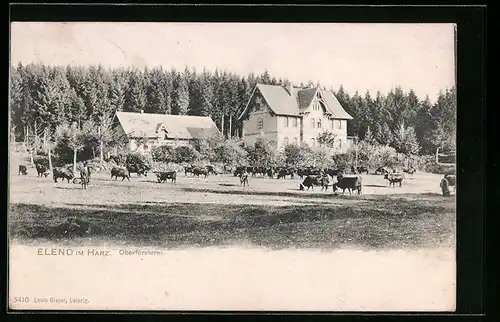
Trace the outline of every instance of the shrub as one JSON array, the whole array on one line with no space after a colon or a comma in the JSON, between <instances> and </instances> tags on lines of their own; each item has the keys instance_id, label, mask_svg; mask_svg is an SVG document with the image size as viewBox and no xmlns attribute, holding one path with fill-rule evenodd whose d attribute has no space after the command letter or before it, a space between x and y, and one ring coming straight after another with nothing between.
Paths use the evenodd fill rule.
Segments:
<instances>
[{"instance_id":1,"label":"shrub","mask_svg":"<svg viewBox=\"0 0 500 322\"><path fill-rule=\"evenodd\" d=\"M191 146L185 145L187 146L179 146L175 148L175 158L174 162L177 163L192 163L198 159L199 157L199 153Z\"/></svg>"}]
</instances>

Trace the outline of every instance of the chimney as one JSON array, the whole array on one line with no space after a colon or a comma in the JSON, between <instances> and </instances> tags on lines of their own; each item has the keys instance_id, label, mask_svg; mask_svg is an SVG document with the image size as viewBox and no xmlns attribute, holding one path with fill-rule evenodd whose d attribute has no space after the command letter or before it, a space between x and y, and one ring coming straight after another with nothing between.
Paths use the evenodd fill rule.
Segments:
<instances>
[{"instance_id":1,"label":"chimney","mask_svg":"<svg viewBox=\"0 0 500 322\"><path fill-rule=\"evenodd\" d=\"M294 89L293 84L289 81L285 84L285 88L291 97L294 97L294 92L293 94Z\"/></svg>"}]
</instances>

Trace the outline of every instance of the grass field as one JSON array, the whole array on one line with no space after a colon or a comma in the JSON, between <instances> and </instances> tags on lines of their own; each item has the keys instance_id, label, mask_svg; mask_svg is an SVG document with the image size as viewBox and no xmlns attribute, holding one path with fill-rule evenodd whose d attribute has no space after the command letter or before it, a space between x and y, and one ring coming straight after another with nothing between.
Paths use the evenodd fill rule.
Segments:
<instances>
[{"instance_id":1,"label":"grass field","mask_svg":"<svg viewBox=\"0 0 500 322\"><path fill-rule=\"evenodd\" d=\"M64 182L54 183L51 178L37 178L35 169L29 168L27 176L17 176L17 162L11 165L10 198L10 236L21 243L50 241L62 244L98 245L107 244L124 244L142 246L160 246L170 248L198 246L261 246L274 249L291 248L311 248L332 249L337 248L386 249L388 248L455 247L455 197L442 197L439 188L440 175L418 173L407 177L402 187L390 188L382 176L363 175L363 194L334 195L332 191L322 192L318 187L313 191L298 191L299 179L286 179L250 178L250 187L241 187L238 178L231 176L210 176L205 179L178 174L177 183L157 183L154 175L140 178L133 176L130 181L111 180L108 172L94 173L88 190L81 190L80 185ZM92 226L87 234L68 233L60 226L69 218L78 218Z\"/></svg>"},{"instance_id":2,"label":"grass field","mask_svg":"<svg viewBox=\"0 0 500 322\"><path fill-rule=\"evenodd\" d=\"M80 185L64 182L54 183L50 178L38 178L31 167L27 176L17 176L18 160L11 165L10 208L9 288L11 296L55 296L63 298L78 296L88 298L89 304L26 303L18 307L28 309L222 310L405 311L453 311L455 307L455 196L442 197L439 190L440 175L418 173L404 181L403 187L390 188L381 176L363 175L363 195L335 195L331 192L297 190L301 180L250 178L250 187L240 187L238 178L231 176L211 176L205 179L178 174L177 183L157 183L155 177L138 178L134 176L130 181L111 180L109 173L94 173L88 190L81 190ZM40 248L98 249L109 252L111 256L38 256L36 250ZM90 228L88 233L68 230L64 223L70 218L79 219ZM160 256L120 256L122 250L148 249L160 252Z\"/></svg>"}]
</instances>

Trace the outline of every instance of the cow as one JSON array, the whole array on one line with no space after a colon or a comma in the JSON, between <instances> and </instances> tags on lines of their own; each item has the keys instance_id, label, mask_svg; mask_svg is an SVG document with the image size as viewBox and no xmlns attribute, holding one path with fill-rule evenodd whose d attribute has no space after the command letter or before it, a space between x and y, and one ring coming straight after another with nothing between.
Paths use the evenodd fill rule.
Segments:
<instances>
[{"instance_id":1,"label":"cow","mask_svg":"<svg viewBox=\"0 0 500 322\"><path fill-rule=\"evenodd\" d=\"M266 168L266 173L269 178L273 178L274 176L274 171L276 171L272 168L268 168L267 170Z\"/></svg>"},{"instance_id":2,"label":"cow","mask_svg":"<svg viewBox=\"0 0 500 322\"><path fill-rule=\"evenodd\" d=\"M174 171L161 172L157 171L153 173L157 174L156 175L159 183L165 182L168 180L166 179L171 179L171 182L174 183L176 182L176 172Z\"/></svg>"},{"instance_id":3,"label":"cow","mask_svg":"<svg viewBox=\"0 0 500 322\"><path fill-rule=\"evenodd\" d=\"M240 185L247 186L249 185L248 176L248 172L244 171L245 172L241 173L239 177L240 177Z\"/></svg>"},{"instance_id":4,"label":"cow","mask_svg":"<svg viewBox=\"0 0 500 322\"><path fill-rule=\"evenodd\" d=\"M357 174L358 173L355 167L353 166L351 166L351 173L353 174Z\"/></svg>"},{"instance_id":5,"label":"cow","mask_svg":"<svg viewBox=\"0 0 500 322\"><path fill-rule=\"evenodd\" d=\"M69 182L74 179L74 176L73 171L68 168L60 167L55 167L57 168L53 168L53 178L55 183L57 183L57 179L62 178L63 180L65 179Z\"/></svg>"},{"instance_id":6,"label":"cow","mask_svg":"<svg viewBox=\"0 0 500 322\"><path fill-rule=\"evenodd\" d=\"M367 168L363 166L360 166L356 168L358 173L361 174L365 173L368 174L369 172Z\"/></svg>"},{"instance_id":7,"label":"cow","mask_svg":"<svg viewBox=\"0 0 500 322\"><path fill-rule=\"evenodd\" d=\"M24 165L19 165L19 170L18 175L27 175L27 167Z\"/></svg>"},{"instance_id":8,"label":"cow","mask_svg":"<svg viewBox=\"0 0 500 322\"><path fill-rule=\"evenodd\" d=\"M315 168L309 167L307 168L301 168L297 170L297 176L298 174L300 178L303 178L305 176L317 176L321 174L321 170Z\"/></svg>"},{"instance_id":9,"label":"cow","mask_svg":"<svg viewBox=\"0 0 500 322\"><path fill-rule=\"evenodd\" d=\"M197 177L201 176L199 175L204 175L204 178L208 178L207 177L209 173L207 170L208 169L200 168L193 168L192 171L193 175L195 175Z\"/></svg>"},{"instance_id":10,"label":"cow","mask_svg":"<svg viewBox=\"0 0 500 322\"><path fill-rule=\"evenodd\" d=\"M131 173L136 173L139 178L142 174L143 175L147 177L147 172L148 174L149 167L143 164L127 164L126 168L130 176Z\"/></svg>"},{"instance_id":11,"label":"cow","mask_svg":"<svg viewBox=\"0 0 500 322\"><path fill-rule=\"evenodd\" d=\"M381 166L383 167L380 167L375 170L375 174L380 175L384 175L390 172L389 171L386 167Z\"/></svg>"},{"instance_id":12,"label":"cow","mask_svg":"<svg viewBox=\"0 0 500 322\"><path fill-rule=\"evenodd\" d=\"M341 173L337 177L337 182L334 187L334 191L338 188L342 189L344 194L346 189L348 189L350 195L352 194L352 190L356 190L358 191L358 195L361 194L362 188L362 180L361 176L346 176Z\"/></svg>"},{"instance_id":13,"label":"cow","mask_svg":"<svg viewBox=\"0 0 500 322\"><path fill-rule=\"evenodd\" d=\"M325 173L332 177L332 178L337 176L339 173L343 173L344 171L344 169L342 168L337 169L329 168L325 170Z\"/></svg>"},{"instance_id":14,"label":"cow","mask_svg":"<svg viewBox=\"0 0 500 322\"><path fill-rule=\"evenodd\" d=\"M82 189L87 189L87 186L90 180L90 174L89 167L85 166L80 170L80 178Z\"/></svg>"},{"instance_id":15,"label":"cow","mask_svg":"<svg viewBox=\"0 0 500 322\"><path fill-rule=\"evenodd\" d=\"M293 179L294 177L294 173L295 173L294 169L290 168L283 168L281 169L280 169L277 175L277 179L284 178L286 178L286 176L290 175L290 178Z\"/></svg>"},{"instance_id":16,"label":"cow","mask_svg":"<svg viewBox=\"0 0 500 322\"><path fill-rule=\"evenodd\" d=\"M216 175L220 173L216 168L217 167L215 167L211 165L206 165L205 167L208 174L211 174Z\"/></svg>"},{"instance_id":17,"label":"cow","mask_svg":"<svg viewBox=\"0 0 500 322\"><path fill-rule=\"evenodd\" d=\"M48 173L47 169L48 171L47 167L41 164L36 164L37 176L37 177L41 177L43 176L47 177L49 173Z\"/></svg>"},{"instance_id":18,"label":"cow","mask_svg":"<svg viewBox=\"0 0 500 322\"><path fill-rule=\"evenodd\" d=\"M234 171L234 173L233 173L235 177L237 176L241 176L241 174L242 174L246 171L246 167L240 166L238 166Z\"/></svg>"},{"instance_id":19,"label":"cow","mask_svg":"<svg viewBox=\"0 0 500 322\"><path fill-rule=\"evenodd\" d=\"M122 177L122 180L123 182L126 177L130 182L130 175L127 169L117 167L113 167L111 170L111 178L112 180L114 176L116 181L118 177Z\"/></svg>"},{"instance_id":20,"label":"cow","mask_svg":"<svg viewBox=\"0 0 500 322\"><path fill-rule=\"evenodd\" d=\"M299 190L304 190L306 186L308 191L311 187L313 191L314 189L314 185L320 185L320 183L318 177L316 177L306 176L301 184L299 184Z\"/></svg>"},{"instance_id":21,"label":"cow","mask_svg":"<svg viewBox=\"0 0 500 322\"><path fill-rule=\"evenodd\" d=\"M389 181L389 187L391 187L391 184L394 188L396 183L399 183L399 186L402 187L402 183L404 178L403 174L396 172L394 172L390 173L386 173L383 178Z\"/></svg>"},{"instance_id":22,"label":"cow","mask_svg":"<svg viewBox=\"0 0 500 322\"><path fill-rule=\"evenodd\" d=\"M413 175L416 171L416 169L412 167L411 167L407 169L403 169L403 172L409 174L409 175Z\"/></svg>"}]
</instances>

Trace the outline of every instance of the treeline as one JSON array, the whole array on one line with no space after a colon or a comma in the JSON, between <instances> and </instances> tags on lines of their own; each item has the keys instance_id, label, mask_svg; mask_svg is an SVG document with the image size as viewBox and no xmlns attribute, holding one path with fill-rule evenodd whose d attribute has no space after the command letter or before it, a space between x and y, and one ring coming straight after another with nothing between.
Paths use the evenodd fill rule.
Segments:
<instances>
[{"instance_id":1,"label":"treeline","mask_svg":"<svg viewBox=\"0 0 500 322\"><path fill-rule=\"evenodd\" d=\"M198 71L186 67L183 71L156 68L141 70L134 68L121 68L107 69L100 66L79 67L67 66L49 66L41 64L11 66L11 90L10 95L12 135L18 141L23 141L33 132L53 133L58 125L76 123L80 130L87 120L99 126L107 121L117 111L156 113L208 116L212 117L220 130L227 137L237 136L243 125L236 119L244 108L256 83L283 85L289 80L272 76L266 71L259 75L249 74L244 77L224 71ZM367 135L382 144L394 145L397 132L403 127L414 133L421 153L432 153L437 146L454 145L456 109L455 88L447 89L440 94L436 103L431 104L429 99L419 100L413 91L406 93L397 87L385 95L378 93L373 97L367 92L363 97L357 93L352 96L348 95L341 86L337 91L331 89L344 107L354 118L348 125L348 134L363 138ZM299 85L305 87L320 85L310 81Z\"/></svg>"}]
</instances>

